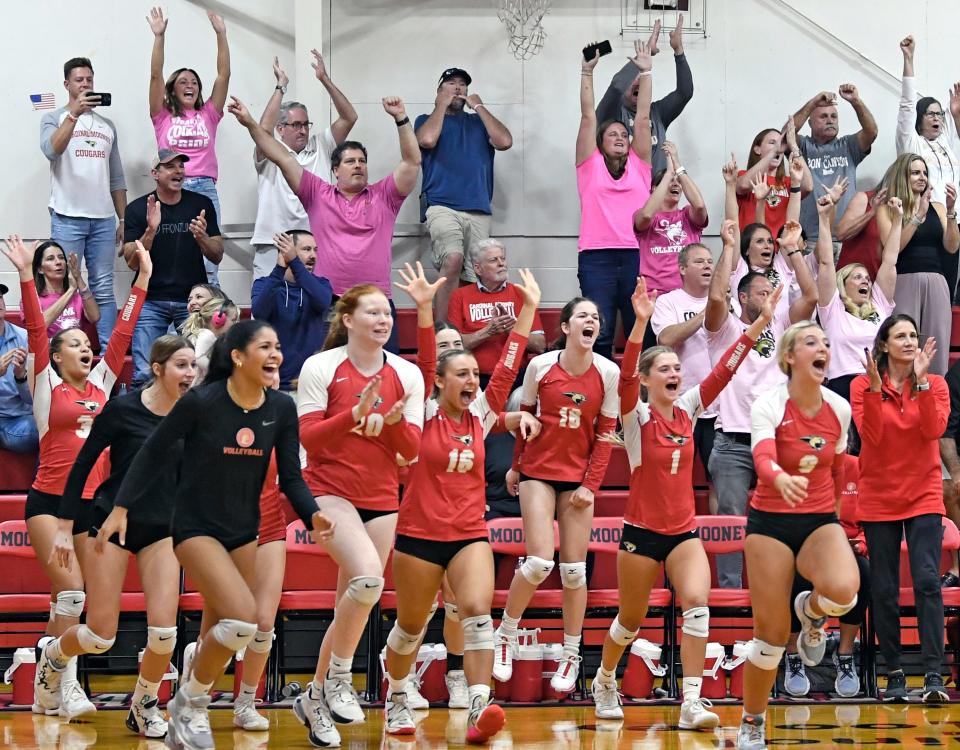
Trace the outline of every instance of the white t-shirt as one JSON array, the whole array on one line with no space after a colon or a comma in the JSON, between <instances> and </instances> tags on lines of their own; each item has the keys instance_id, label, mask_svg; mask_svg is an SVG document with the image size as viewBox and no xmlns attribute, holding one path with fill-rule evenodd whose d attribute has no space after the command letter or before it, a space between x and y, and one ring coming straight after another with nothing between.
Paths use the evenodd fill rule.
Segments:
<instances>
[{"instance_id":1,"label":"white t-shirt","mask_svg":"<svg viewBox=\"0 0 960 750\"><path fill-rule=\"evenodd\" d=\"M751 407L757 395L786 381L786 376L779 368L777 362L777 343L790 323L789 315L777 312L772 322L762 333L732 380L721 392L714 404L718 415L716 427L727 432L751 433ZM714 365L728 348L735 343L749 326L732 313L728 313L726 320L717 332L707 331L707 340L711 361Z\"/></svg>"},{"instance_id":2,"label":"white t-shirt","mask_svg":"<svg viewBox=\"0 0 960 750\"><path fill-rule=\"evenodd\" d=\"M818 306L819 318L831 344L828 378L833 378L864 373L864 348L872 349L877 332L883 320L893 313L894 301L888 301L880 287L875 284L872 288L872 301L877 313L871 320L865 320L855 317L846 310L837 290L827 306Z\"/></svg>"},{"instance_id":3,"label":"white t-shirt","mask_svg":"<svg viewBox=\"0 0 960 750\"><path fill-rule=\"evenodd\" d=\"M310 230L309 218L299 199L289 187L280 169L268 159L254 160L258 175L258 206L256 220L251 245L272 245L274 234L294 229ZM278 139L278 143L290 152L303 168L326 182L330 182L331 166L330 157L337 144L329 127L319 136L315 134L311 135L304 149L298 154Z\"/></svg>"},{"instance_id":4,"label":"white t-shirt","mask_svg":"<svg viewBox=\"0 0 960 750\"><path fill-rule=\"evenodd\" d=\"M709 297L693 297L683 289L679 288L657 297L651 323L654 333L659 337L661 331L672 325L684 323L702 312L706 306ZM702 325L694 334L681 343L673 347L681 362L682 373L681 394L700 384L712 369L707 343L707 334ZM699 416L706 418L716 416L716 410L712 407Z\"/></svg>"},{"instance_id":5,"label":"white t-shirt","mask_svg":"<svg viewBox=\"0 0 960 750\"><path fill-rule=\"evenodd\" d=\"M781 251L777 251L773 257L772 269L760 272L767 276L774 289L785 283L787 288L778 302L777 313L788 314L791 302L800 296L799 289L793 270ZM734 312L738 317L742 313L737 290L738 284L750 270L747 261L740 255L730 280L731 306Z\"/></svg>"},{"instance_id":6,"label":"white t-shirt","mask_svg":"<svg viewBox=\"0 0 960 750\"><path fill-rule=\"evenodd\" d=\"M98 219L113 217L116 213L110 191L126 189L115 127L111 121L92 110L80 116L65 150L58 155L52 150L51 137L64 121L68 110L64 107L44 115L41 121L41 150L50 161L51 175L51 192L48 207L64 216Z\"/></svg>"}]
</instances>

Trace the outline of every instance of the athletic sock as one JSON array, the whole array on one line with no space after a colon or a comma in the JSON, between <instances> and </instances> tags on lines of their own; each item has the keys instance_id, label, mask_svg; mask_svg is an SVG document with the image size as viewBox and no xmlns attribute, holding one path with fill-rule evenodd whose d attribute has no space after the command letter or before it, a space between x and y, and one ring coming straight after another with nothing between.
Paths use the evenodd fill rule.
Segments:
<instances>
[{"instance_id":1,"label":"athletic sock","mask_svg":"<svg viewBox=\"0 0 960 750\"><path fill-rule=\"evenodd\" d=\"M607 670L601 664L598 668L595 676L594 681L603 684L616 684L616 670Z\"/></svg>"},{"instance_id":2,"label":"athletic sock","mask_svg":"<svg viewBox=\"0 0 960 750\"><path fill-rule=\"evenodd\" d=\"M482 698L482 705L486 705L489 701L491 689L489 685L482 684L468 685L469 704L472 708L474 698L478 696Z\"/></svg>"},{"instance_id":3,"label":"athletic sock","mask_svg":"<svg viewBox=\"0 0 960 750\"><path fill-rule=\"evenodd\" d=\"M60 671L65 670L70 657L66 656L61 649L61 639L58 637L48 643L45 648L45 655L55 670Z\"/></svg>"},{"instance_id":4,"label":"athletic sock","mask_svg":"<svg viewBox=\"0 0 960 750\"><path fill-rule=\"evenodd\" d=\"M579 655L581 639L581 634L569 635L564 632L563 647L563 657L570 657Z\"/></svg>"},{"instance_id":5,"label":"athletic sock","mask_svg":"<svg viewBox=\"0 0 960 750\"><path fill-rule=\"evenodd\" d=\"M399 679L395 679L387 672L388 688L388 697L395 693L401 693L405 692L409 677L405 676Z\"/></svg>"},{"instance_id":6,"label":"athletic sock","mask_svg":"<svg viewBox=\"0 0 960 750\"><path fill-rule=\"evenodd\" d=\"M695 700L700 697L702 682L702 677L682 677L682 693L684 702Z\"/></svg>"},{"instance_id":7,"label":"athletic sock","mask_svg":"<svg viewBox=\"0 0 960 750\"><path fill-rule=\"evenodd\" d=\"M196 698L208 694L214 683L202 683L197 680L194 670L182 689L188 699Z\"/></svg>"},{"instance_id":8,"label":"athletic sock","mask_svg":"<svg viewBox=\"0 0 960 750\"><path fill-rule=\"evenodd\" d=\"M340 676L351 674L353 661L352 657L348 658L342 658L332 653L331 654L326 677L329 679Z\"/></svg>"},{"instance_id":9,"label":"athletic sock","mask_svg":"<svg viewBox=\"0 0 960 750\"><path fill-rule=\"evenodd\" d=\"M513 618L504 612L499 629L500 634L509 638L516 637L520 618Z\"/></svg>"},{"instance_id":10,"label":"athletic sock","mask_svg":"<svg viewBox=\"0 0 960 750\"><path fill-rule=\"evenodd\" d=\"M147 702L157 697L160 683L147 681L142 676L138 676L136 685L132 700L132 704L136 705L142 702ZM148 701L142 701L145 696Z\"/></svg>"},{"instance_id":11,"label":"athletic sock","mask_svg":"<svg viewBox=\"0 0 960 750\"><path fill-rule=\"evenodd\" d=\"M258 688L258 685L249 685L245 683L241 683L239 696L237 697L240 699L247 700L252 702L255 701Z\"/></svg>"}]
</instances>

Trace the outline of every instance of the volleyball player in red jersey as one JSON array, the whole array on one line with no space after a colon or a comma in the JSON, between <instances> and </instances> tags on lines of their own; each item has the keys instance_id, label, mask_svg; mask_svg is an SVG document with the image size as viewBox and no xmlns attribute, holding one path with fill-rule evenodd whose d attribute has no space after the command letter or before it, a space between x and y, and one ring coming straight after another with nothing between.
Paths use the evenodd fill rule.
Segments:
<instances>
[{"instance_id":1,"label":"volleyball player in red jersey","mask_svg":"<svg viewBox=\"0 0 960 750\"><path fill-rule=\"evenodd\" d=\"M34 284L31 265L36 244L28 249L17 234L8 238L3 252L18 270L21 284L22 305L33 364L29 377L34 413L40 435L40 456L38 473L26 499L25 520L37 558L51 582L51 598L55 614L47 628L47 635L58 636L79 622L85 599L81 566L62 568L52 556L54 539L57 531L59 503L72 465L90 430L94 419L107 400L120 372L145 296L152 268L149 254L138 244L138 258L145 261L118 318L116 328L102 360L93 368L93 352L87 335L79 328L63 329L51 340L47 339L46 327ZM76 681L76 659L71 659L62 680L59 698L50 691L37 691L34 709L37 713L58 713L68 719L96 710ZM86 536L92 515L92 503L86 502L72 529L76 537ZM77 548L83 547L78 537Z\"/></svg>"},{"instance_id":2,"label":"volleyball player in red jersey","mask_svg":"<svg viewBox=\"0 0 960 750\"><path fill-rule=\"evenodd\" d=\"M579 649L587 597L586 554L592 527L594 496L602 481L610 458L611 445L598 437L614 430L619 409L617 390L620 371L614 363L592 351L603 324L596 303L580 296L567 303L561 311L559 348L531 359L525 374L521 401L523 410L535 411L543 426L540 437L528 445L522 439L516 442L513 466L507 476L507 487L519 492L527 554L512 581L502 620L497 632L493 675L500 681L510 681L519 620L538 586L548 577L554 566L554 516L559 524L564 636L562 658L550 682L553 689L564 694L573 690L579 671Z\"/></svg>"},{"instance_id":3,"label":"volleyball player in red jersey","mask_svg":"<svg viewBox=\"0 0 960 750\"><path fill-rule=\"evenodd\" d=\"M419 362L427 388L436 392L427 403L420 453L412 467L399 513L393 568L398 604L397 620L387 639L386 667L389 686L385 709L387 734L414 734L415 724L407 702L406 685L410 668L445 574L455 595L464 635L464 660L470 707L466 741L482 743L503 728L504 710L490 702L490 680L493 658L493 626L490 614L494 585L494 568L485 519L484 439L497 422L518 372L541 293L530 271L520 270L523 284L517 287L525 302L485 391L479 391L479 368L472 353L452 349L437 357L432 308L433 296L443 281L428 284L418 262L416 275L410 267L400 275L406 283L400 286L417 302Z\"/></svg>"},{"instance_id":4,"label":"volleyball player in red jersey","mask_svg":"<svg viewBox=\"0 0 960 750\"><path fill-rule=\"evenodd\" d=\"M382 593L384 565L392 547L399 504L398 458L410 462L417 456L423 419L423 378L415 365L383 349L394 325L387 297L374 285L360 285L347 290L338 300L323 351L308 358L301 371L297 396L301 442L307 453L307 467L304 476L324 513L337 523L338 533L325 547L340 568L335 618L323 638L314 679L293 705L295 714L308 728L310 741L317 746L339 745L339 735L330 718L339 723L361 723L365 718L352 686L351 671L353 656L371 610Z\"/></svg>"},{"instance_id":5,"label":"volleyball player in red jersey","mask_svg":"<svg viewBox=\"0 0 960 750\"><path fill-rule=\"evenodd\" d=\"M788 327L777 346L779 368L788 376L788 382L760 395L751 407L751 442L758 483L747 514L745 553L754 620L754 637L749 643L744 675L744 709L737 740L738 750L759 750L766 747L764 713L790 631L790 597L795 571L813 584L813 590L799 593L792 605L802 627L796 646L805 664L816 665L822 660L826 645L824 625L828 617L838 617L855 607L859 585L858 566L837 515L843 486L844 461L851 410L844 399L823 386L830 360L829 341L818 324L803 320Z\"/></svg>"},{"instance_id":6,"label":"volleyball player in red jersey","mask_svg":"<svg viewBox=\"0 0 960 750\"><path fill-rule=\"evenodd\" d=\"M639 278L632 300L636 321L627 341L620 379L620 409L624 432L623 440L631 466L630 491L624 516L624 524L618 556L619 610L604 640L601 663L592 685L598 719L623 719L623 713L616 682L616 667L623 653L636 636L646 612L649 594L662 565L676 588L683 615L681 657L683 668L683 699L679 723L681 729L713 728L719 724L719 716L707 710L699 697L710 621L707 603L711 580L708 560L696 530L692 473L694 456L693 425L699 414L717 398L773 317L783 285L765 299L759 316L726 352L703 382L679 396L683 369L676 353L667 346L656 346L641 352L645 330L653 313L656 293L647 294L645 279ZM641 400L641 387L646 388L647 400Z\"/></svg>"}]
</instances>

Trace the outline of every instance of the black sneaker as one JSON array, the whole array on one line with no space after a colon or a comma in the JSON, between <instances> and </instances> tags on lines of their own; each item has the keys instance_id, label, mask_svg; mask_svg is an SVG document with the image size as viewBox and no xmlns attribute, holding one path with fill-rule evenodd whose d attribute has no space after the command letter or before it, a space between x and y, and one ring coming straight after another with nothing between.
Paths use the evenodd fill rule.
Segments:
<instances>
[{"instance_id":1,"label":"black sneaker","mask_svg":"<svg viewBox=\"0 0 960 750\"><path fill-rule=\"evenodd\" d=\"M923 703L945 703L949 701L942 677L939 673L927 673L925 676L922 697Z\"/></svg>"},{"instance_id":2,"label":"black sneaker","mask_svg":"<svg viewBox=\"0 0 960 750\"><path fill-rule=\"evenodd\" d=\"M883 702L907 702L907 693L905 676L901 669L888 674L887 679L887 685L883 695ZM942 680L940 684L942 688Z\"/></svg>"},{"instance_id":3,"label":"black sneaker","mask_svg":"<svg viewBox=\"0 0 960 750\"><path fill-rule=\"evenodd\" d=\"M940 582L941 588L947 588L960 587L960 576L957 575L951 572L947 572L941 577Z\"/></svg>"}]
</instances>

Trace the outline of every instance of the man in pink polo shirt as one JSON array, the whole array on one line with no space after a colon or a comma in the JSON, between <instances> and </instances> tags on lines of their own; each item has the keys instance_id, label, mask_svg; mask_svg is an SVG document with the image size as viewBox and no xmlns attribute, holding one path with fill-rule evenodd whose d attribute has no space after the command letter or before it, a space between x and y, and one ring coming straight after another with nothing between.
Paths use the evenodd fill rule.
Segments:
<instances>
[{"instance_id":1,"label":"man in pink polo shirt","mask_svg":"<svg viewBox=\"0 0 960 750\"><path fill-rule=\"evenodd\" d=\"M421 161L419 146L402 101L398 96L382 99L384 109L394 120L398 128L401 156L401 162L390 175L371 185L368 181L366 148L358 141L344 141L331 154L331 163L336 184L332 185L302 167L292 155L253 119L245 105L233 97L227 108L249 132L260 152L280 169L285 179L306 210L318 247L316 273L330 280L334 294L338 296L357 284L372 283L382 290L394 308L390 281L392 236L397 215L404 200L416 185ZM386 348L394 353L398 350L396 325Z\"/></svg>"}]
</instances>

